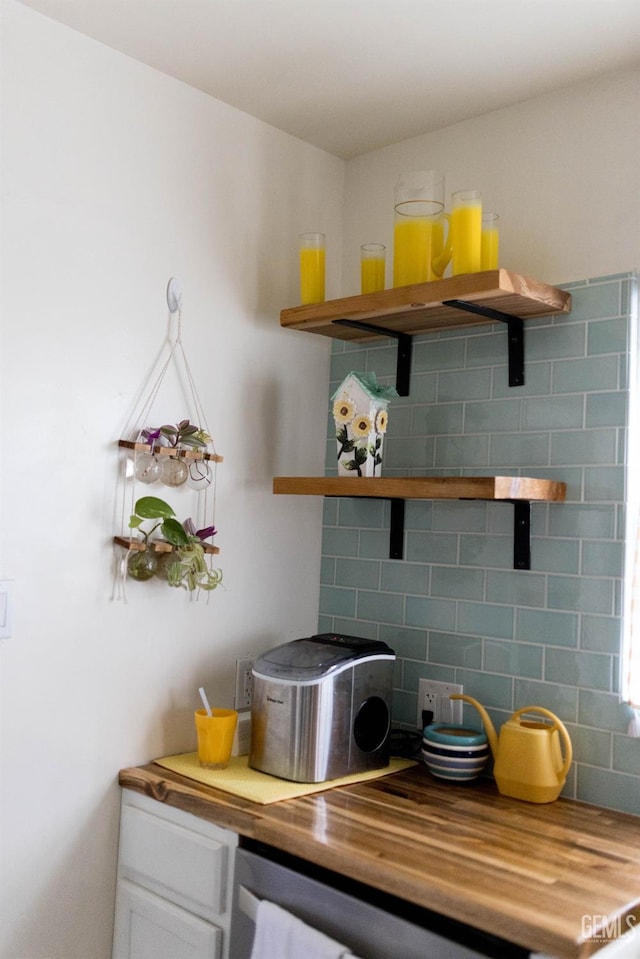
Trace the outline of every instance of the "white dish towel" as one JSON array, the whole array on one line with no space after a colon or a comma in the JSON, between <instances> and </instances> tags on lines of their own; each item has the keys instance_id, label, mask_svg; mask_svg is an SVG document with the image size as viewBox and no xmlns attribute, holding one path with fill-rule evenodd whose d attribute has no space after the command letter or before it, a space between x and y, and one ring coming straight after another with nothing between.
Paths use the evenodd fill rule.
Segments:
<instances>
[{"instance_id":1,"label":"white dish towel","mask_svg":"<svg viewBox=\"0 0 640 959\"><path fill-rule=\"evenodd\" d=\"M255 936L251 955L251 959L341 959L351 955L350 951L344 946L315 929L309 926L287 911L267 900L261 900L257 909Z\"/></svg>"}]
</instances>

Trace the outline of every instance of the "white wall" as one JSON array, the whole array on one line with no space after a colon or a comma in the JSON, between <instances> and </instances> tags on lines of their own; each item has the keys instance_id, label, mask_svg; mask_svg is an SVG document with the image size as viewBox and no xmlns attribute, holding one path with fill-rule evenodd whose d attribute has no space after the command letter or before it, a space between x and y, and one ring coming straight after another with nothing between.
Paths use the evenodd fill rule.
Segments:
<instances>
[{"instance_id":1,"label":"white wall","mask_svg":"<svg viewBox=\"0 0 640 959\"><path fill-rule=\"evenodd\" d=\"M343 277L343 295L359 292L359 246L366 242L381 242L387 245L387 282L391 284L394 185L400 172L436 168L444 173L448 208L452 191L471 188L482 190L484 208L501 214L501 266L553 284L640 268L640 181L637 174L640 149L640 69L611 74L361 156L347 165Z\"/></svg>"},{"instance_id":2,"label":"white wall","mask_svg":"<svg viewBox=\"0 0 640 959\"><path fill-rule=\"evenodd\" d=\"M318 228L330 238L328 295L338 295L344 163L13 3L2 0L3 77L2 240L0 576L15 579L14 635L0 643L2 850L0 953L3 959L106 959L110 954L120 768L195 747L191 712L198 706L197 687L204 683L212 702L232 706L234 658L313 631L317 624L321 501L272 496L273 474L319 472L324 464L329 341L279 329L279 310L297 302L296 234ZM165 284L174 275L184 286L183 341L223 466L218 469L217 522L226 587L199 604L164 586L129 583L127 604L111 601L113 514L119 456L115 443L168 331Z\"/></svg>"},{"instance_id":3,"label":"white wall","mask_svg":"<svg viewBox=\"0 0 640 959\"><path fill-rule=\"evenodd\" d=\"M637 268L640 225L637 168L640 143L637 72L603 78L358 158L347 164L347 203L343 206L344 163L47 20L11 0L0 0L3 20L2 312L0 330L0 575L15 579L16 615L13 637L0 643L2 832L1 959L108 959L110 948L118 811L117 769L194 747L191 718L201 682L215 702L231 704L234 657L307 633L316 627L320 553L320 501L271 496L272 475L321 471L324 462L329 344L322 339L279 330L278 310L297 301L294 237L302 230L321 229L330 237L328 296L357 291L358 246L379 239L391 250L393 184L400 171L419 167L442 168L449 190L476 185L503 216L503 263L551 283ZM219 453L217 518L226 591L217 591L207 606L157 586L130 584L127 604L111 602L111 539L118 458L115 442L167 332L166 282L175 274L185 289L183 339ZM340 258L343 208L345 258Z\"/></svg>"}]
</instances>

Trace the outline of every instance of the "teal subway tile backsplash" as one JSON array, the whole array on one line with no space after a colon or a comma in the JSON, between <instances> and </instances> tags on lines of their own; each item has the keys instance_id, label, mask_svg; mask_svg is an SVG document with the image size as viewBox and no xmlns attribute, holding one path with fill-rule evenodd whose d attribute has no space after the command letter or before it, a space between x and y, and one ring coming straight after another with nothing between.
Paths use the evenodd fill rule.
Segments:
<instances>
[{"instance_id":1,"label":"teal subway tile backsplash","mask_svg":"<svg viewBox=\"0 0 640 959\"><path fill-rule=\"evenodd\" d=\"M428 371L439 372L443 370L452 369L459 370L465 366L465 339L461 338L441 340L437 339L434 334L428 334L414 342L413 357L413 370L417 373Z\"/></svg>"},{"instance_id":2,"label":"teal subway tile backsplash","mask_svg":"<svg viewBox=\"0 0 640 959\"><path fill-rule=\"evenodd\" d=\"M435 598L430 596L426 598L408 595L406 599L405 612L405 625L412 627L453 630L455 626L456 614L456 602Z\"/></svg>"},{"instance_id":3,"label":"teal subway tile backsplash","mask_svg":"<svg viewBox=\"0 0 640 959\"><path fill-rule=\"evenodd\" d=\"M579 610L592 613L613 613L613 601L614 595L612 579L598 578L592 577L548 576L548 608Z\"/></svg>"},{"instance_id":4,"label":"teal subway tile backsplash","mask_svg":"<svg viewBox=\"0 0 640 959\"><path fill-rule=\"evenodd\" d=\"M573 321L597 319L618 316L621 309L622 279L610 282L605 281L603 277L602 281L590 283L582 287L578 286L572 289L572 310L570 315Z\"/></svg>"},{"instance_id":5,"label":"teal subway tile backsplash","mask_svg":"<svg viewBox=\"0 0 640 959\"><path fill-rule=\"evenodd\" d=\"M479 600L483 598L485 587L485 572L481 570L474 570L464 569L460 566L450 567L446 566L432 565L431 578L431 595L437 596L471 600L475 599Z\"/></svg>"},{"instance_id":6,"label":"teal subway tile backsplash","mask_svg":"<svg viewBox=\"0 0 640 959\"><path fill-rule=\"evenodd\" d=\"M617 431L612 427L608 429L574 430L565 430L552 434L550 456L552 465L570 465L579 464L584 465L615 463L617 446Z\"/></svg>"},{"instance_id":7,"label":"teal subway tile backsplash","mask_svg":"<svg viewBox=\"0 0 640 959\"><path fill-rule=\"evenodd\" d=\"M356 591L352 589L338 588L334 588L326 586L321 586L320 593L320 601L319 605L320 613L325 614L337 615L342 617L349 616L354 616L356 611Z\"/></svg>"},{"instance_id":8,"label":"teal subway tile backsplash","mask_svg":"<svg viewBox=\"0 0 640 959\"><path fill-rule=\"evenodd\" d=\"M591 355L616 351L621 353L626 351L628 339L628 322L626 317L622 317L615 319L588 323L588 334L587 353Z\"/></svg>"},{"instance_id":9,"label":"teal subway tile backsplash","mask_svg":"<svg viewBox=\"0 0 640 959\"><path fill-rule=\"evenodd\" d=\"M482 402L467 402L464 407L464 433L495 433L510 432L517 429L519 424L521 405L519 400L513 401L508 398L502 400L493 400Z\"/></svg>"},{"instance_id":10,"label":"teal subway tile backsplash","mask_svg":"<svg viewBox=\"0 0 640 959\"><path fill-rule=\"evenodd\" d=\"M556 682L568 685L607 691L611 691L612 679L612 660L610 656L594 653L549 647L545 652L544 679L551 682Z\"/></svg>"},{"instance_id":11,"label":"teal subway tile backsplash","mask_svg":"<svg viewBox=\"0 0 640 959\"><path fill-rule=\"evenodd\" d=\"M613 808L638 815L638 777L590 766L586 764L580 764L577 768L577 780L576 789L578 797L584 801L596 805Z\"/></svg>"},{"instance_id":12,"label":"teal subway tile backsplash","mask_svg":"<svg viewBox=\"0 0 640 959\"><path fill-rule=\"evenodd\" d=\"M529 398L523 402L522 411L522 427L523 431L558 430L572 428L582 428L584 421L584 398L580 395L570 395L560 404L556 397L535 397Z\"/></svg>"},{"instance_id":13,"label":"teal subway tile backsplash","mask_svg":"<svg viewBox=\"0 0 640 959\"><path fill-rule=\"evenodd\" d=\"M622 578L623 572L623 543L619 541L612 542L606 541L595 541L587 540L583 543L582 556L582 572L586 575L609 576L614 575Z\"/></svg>"},{"instance_id":14,"label":"teal subway tile backsplash","mask_svg":"<svg viewBox=\"0 0 640 959\"><path fill-rule=\"evenodd\" d=\"M510 570L501 571L489 570L486 577L486 601L496 603L509 603L515 606L544 607L545 600L546 576L536 573L532 565L532 570L527 572Z\"/></svg>"},{"instance_id":15,"label":"teal subway tile backsplash","mask_svg":"<svg viewBox=\"0 0 640 959\"><path fill-rule=\"evenodd\" d=\"M577 647L580 633L580 617L578 613L568 613L522 608L516 611L515 638L520 641L541 644L568 647Z\"/></svg>"},{"instance_id":16,"label":"teal subway tile backsplash","mask_svg":"<svg viewBox=\"0 0 640 959\"><path fill-rule=\"evenodd\" d=\"M609 501L615 503L623 502L624 497L625 471L622 465L615 466L587 467L584 471L584 495L592 501Z\"/></svg>"},{"instance_id":17,"label":"teal subway tile backsplash","mask_svg":"<svg viewBox=\"0 0 640 959\"><path fill-rule=\"evenodd\" d=\"M361 559L337 559L335 568L336 582L342 584L348 583L351 587L370 589L378 589L380 585L380 566L379 562Z\"/></svg>"},{"instance_id":18,"label":"teal subway tile backsplash","mask_svg":"<svg viewBox=\"0 0 640 959\"><path fill-rule=\"evenodd\" d=\"M380 589L384 592L396 592L411 595L427 595L429 581L429 574L423 562L413 563L409 562L401 563L391 560L380 564Z\"/></svg>"},{"instance_id":19,"label":"teal subway tile backsplash","mask_svg":"<svg viewBox=\"0 0 640 959\"><path fill-rule=\"evenodd\" d=\"M546 324L532 330L527 325L526 336L526 358L528 364L543 360L554 362L561 358L584 356L586 351L586 323L573 322L573 309L572 314L563 321L563 335L559 338L554 336ZM573 299L575 303L575 293Z\"/></svg>"},{"instance_id":20,"label":"teal subway tile backsplash","mask_svg":"<svg viewBox=\"0 0 640 959\"><path fill-rule=\"evenodd\" d=\"M540 706L553 712L565 723L576 722L577 712L578 690L574 687L553 682L540 682L528 679L514 678L514 708L518 709L533 705Z\"/></svg>"},{"instance_id":21,"label":"teal subway tile backsplash","mask_svg":"<svg viewBox=\"0 0 640 959\"><path fill-rule=\"evenodd\" d=\"M576 724L572 724L569 730L575 759L579 762L594 766L610 768L612 760L612 742L614 738L611 733L594 730L593 728L585 727Z\"/></svg>"},{"instance_id":22,"label":"teal subway tile backsplash","mask_svg":"<svg viewBox=\"0 0 640 959\"><path fill-rule=\"evenodd\" d=\"M433 662L452 666L477 669L481 668L482 654L482 642L477 636L466 636L459 633L451 634L431 631L429 641L429 659Z\"/></svg>"},{"instance_id":23,"label":"teal subway tile backsplash","mask_svg":"<svg viewBox=\"0 0 640 959\"><path fill-rule=\"evenodd\" d=\"M543 663L543 648L537 645L512 642L485 640L483 667L490 672L537 679L542 679Z\"/></svg>"},{"instance_id":24,"label":"teal subway tile backsplash","mask_svg":"<svg viewBox=\"0 0 640 959\"><path fill-rule=\"evenodd\" d=\"M406 502L404 560L389 560L389 505L385 500L325 499L319 628L385 640L396 650L394 722L414 727L420 677L463 683L466 692L484 704L498 727L516 708L534 704L548 707L567 724L574 744L574 765L563 795L640 814L640 740L625 735L631 711L619 702L620 600L623 569L624 448L627 412L626 373L632 286L628 274L568 283L573 299L572 313L525 321L525 384L521 387L508 387L506 328L498 323L438 332L414 338L410 395L391 401L382 475L526 475L566 482L568 499L563 503L531 505L531 571L513 570L513 506L445 500ZM364 345L334 341L329 396L350 370L374 371L381 383L395 382L396 342L384 339ZM326 472L336 473L333 421L328 417ZM478 714L465 704L464 721L480 726Z\"/></svg>"},{"instance_id":25,"label":"teal subway tile backsplash","mask_svg":"<svg viewBox=\"0 0 640 959\"><path fill-rule=\"evenodd\" d=\"M453 534L408 529L406 533L406 548L405 553L406 559L412 562L430 563L437 559L440 563L455 564L457 559L458 547L458 537Z\"/></svg>"},{"instance_id":26,"label":"teal subway tile backsplash","mask_svg":"<svg viewBox=\"0 0 640 959\"><path fill-rule=\"evenodd\" d=\"M600 652L607 652L618 655L620 648L619 625L617 617L599 616L592 616L584 613L581 617L580 640L580 645L582 649Z\"/></svg>"},{"instance_id":27,"label":"teal subway tile backsplash","mask_svg":"<svg viewBox=\"0 0 640 959\"><path fill-rule=\"evenodd\" d=\"M616 354L608 354L600 356L558 361L553 364L553 394L560 394L584 392L585 384L589 384L590 390L610 390L616 388L618 384L618 358Z\"/></svg>"},{"instance_id":28,"label":"teal subway tile backsplash","mask_svg":"<svg viewBox=\"0 0 640 959\"><path fill-rule=\"evenodd\" d=\"M626 398L623 392L611 392L595 393L586 397L586 412L585 427L612 426L619 427L620 423L625 421Z\"/></svg>"},{"instance_id":29,"label":"teal subway tile backsplash","mask_svg":"<svg viewBox=\"0 0 640 959\"><path fill-rule=\"evenodd\" d=\"M633 740L626 736L613 735L613 768L622 772L629 773L636 776L640 776L640 751L636 748Z\"/></svg>"},{"instance_id":30,"label":"teal subway tile backsplash","mask_svg":"<svg viewBox=\"0 0 640 959\"><path fill-rule=\"evenodd\" d=\"M497 638L511 639L513 635L514 608L509 605L501 605L486 603L459 602L458 607L458 614L457 625L460 631L481 636L493 636Z\"/></svg>"},{"instance_id":31,"label":"teal subway tile backsplash","mask_svg":"<svg viewBox=\"0 0 640 959\"><path fill-rule=\"evenodd\" d=\"M597 539L611 539L615 534L615 511L609 506L596 506L585 504L567 502L560 504L553 504L550 508L552 515L552 526L554 534L560 536L572 536L579 542L582 538Z\"/></svg>"},{"instance_id":32,"label":"teal subway tile backsplash","mask_svg":"<svg viewBox=\"0 0 640 959\"><path fill-rule=\"evenodd\" d=\"M523 468L527 469L545 467L550 463L549 445L550 441L549 433L509 433L492 436L490 450L489 465L498 469L514 469L518 471Z\"/></svg>"},{"instance_id":33,"label":"teal subway tile backsplash","mask_svg":"<svg viewBox=\"0 0 640 959\"><path fill-rule=\"evenodd\" d=\"M402 594L393 594L376 591L358 590L357 597L357 607L356 618L360 620L368 620L378 623L404 625L404 607L405 599Z\"/></svg>"},{"instance_id":34,"label":"teal subway tile backsplash","mask_svg":"<svg viewBox=\"0 0 640 959\"><path fill-rule=\"evenodd\" d=\"M435 460L434 464L443 469L454 472L475 467L487 467L489 463L489 434L466 436L462 435L436 436L435 443ZM424 464L428 467L433 464Z\"/></svg>"},{"instance_id":35,"label":"teal subway tile backsplash","mask_svg":"<svg viewBox=\"0 0 640 959\"><path fill-rule=\"evenodd\" d=\"M436 399L438 403L454 402L459 403L460 401L488 399L491 397L492 379L491 368L484 369L446 372L440 372L437 377Z\"/></svg>"}]
</instances>

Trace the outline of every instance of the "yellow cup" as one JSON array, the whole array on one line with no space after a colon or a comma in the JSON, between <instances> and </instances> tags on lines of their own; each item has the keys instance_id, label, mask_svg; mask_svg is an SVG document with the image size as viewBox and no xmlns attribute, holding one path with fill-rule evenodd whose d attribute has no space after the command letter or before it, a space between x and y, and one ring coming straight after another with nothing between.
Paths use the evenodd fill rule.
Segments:
<instances>
[{"instance_id":1,"label":"yellow cup","mask_svg":"<svg viewBox=\"0 0 640 959\"><path fill-rule=\"evenodd\" d=\"M208 716L204 708L195 711L195 721L197 736L199 762L202 767L215 769L224 768L228 765L231 756L238 715L237 711L229 709L215 708L211 709L212 716Z\"/></svg>"},{"instance_id":2,"label":"yellow cup","mask_svg":"<svg viewBox=\"0 0 640 959\"><path fill-rule=\"evenodd\" d=\"M382 244L371 243L360 246L361 256L361 293L365 294L384 290L385 286L385 246Z\"/></svg>"},{"instance_id":3,"label":"yellow cup","mask_svg":"<svg viewBox=\"0 0 640 959\"><path fill-rule=\"evenodd\" d=\"M481 259L482 270L493 270L498 268L499 256L499 215L495 213L482 213Z\"/></svg>"},{"instance_id":4,"label":"yellow cup","mask_svg":"<svg viewBox=\"0 0 640 959\"><path fill-rule=\"evenodd\" d=\"M456 275L479 272L482 268L481 251L482 217L482 196L480 192L475 190L463 190L452 194L453 205L450 217L450 235L452 251L452 275Z\"/></svg>"},{"instance_id":5,"label":"yellow cup","mask_svg":"<svg viewBox=\"0 0 640 959\"><path fill-rule=\"evenodd\" d=\"M325 302L325 235L321 233L304 233L299 236L300 297L300 301L302 305Z\"/></svg>"}]
</instances>

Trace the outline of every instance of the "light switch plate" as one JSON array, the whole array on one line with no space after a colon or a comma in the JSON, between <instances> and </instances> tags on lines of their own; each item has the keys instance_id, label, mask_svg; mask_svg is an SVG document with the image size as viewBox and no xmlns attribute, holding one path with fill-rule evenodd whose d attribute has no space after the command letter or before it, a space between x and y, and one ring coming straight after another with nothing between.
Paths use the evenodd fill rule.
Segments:
<instances>
[{"instance_id":1,"label":"light switch plate","mask_svg":"<svg viewBox=\"0 0 640 959\"><path fill-rule=\"evenodd\" d=\"M14 580L0 580L0 638L11 638L13 630L14 598L13 590Z\"/></svg>"}]
</instances>

